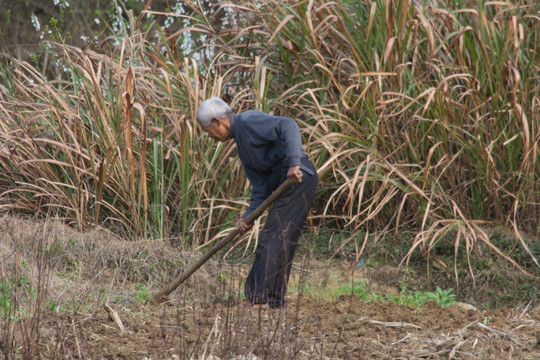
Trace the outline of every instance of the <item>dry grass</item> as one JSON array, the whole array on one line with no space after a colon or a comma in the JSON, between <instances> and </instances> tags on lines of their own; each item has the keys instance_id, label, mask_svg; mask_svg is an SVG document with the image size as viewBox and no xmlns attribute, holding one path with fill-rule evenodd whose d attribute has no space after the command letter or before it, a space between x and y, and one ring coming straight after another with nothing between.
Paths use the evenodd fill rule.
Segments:
<instances>
[{"instance_id":1,"label":"dry grass","mask_svg":"<svg viewBox=\"0 0 540 360\"><path fill-rule=\"evenodd\" d=\"M296 118L300 122L308 153L319 167L330 163L332 171L321 183L321 188L311 221L319 227L350 231L353 242L357 231L366 231L365 242L387 237L397 241L400 232L413 228L418 235L405 245L428 254L431 247L444 237L473 256L480 244L492 244L485 228L501 225L512 230L519 244L528 251L532 239L538 238L539 196L540 88L538 84L538 6L535 2L471 4L465 1L447 2L375 1L316 1L279 3L246 1L216 6L211 10L195 2L185 2L189 11L176 17L184 26L164 31L154 24L144 31L139 18L128 11L122 32L103 40L101 49L84 50L56 44L54 50L67 72L59 71L54 79L44 77L36 68L7 56L2 71L2 91L0 96L2 173L0 180L2 209L62 218L82 230L102 225L122 237L142 236L169 240L185 249L206 244L222 236L233 226L237 211L245 205L248 187L231 143L214 145L193 125L194 113L201 100L211 95L222 95L236 111L255 109ZM190 30L194 50L185 54L181 46ZM170 14L147 11L158 23ZM357 257L366 244L357 244ZM539 255L529 251L533 264Z\"/></svg>"}]
</instances>

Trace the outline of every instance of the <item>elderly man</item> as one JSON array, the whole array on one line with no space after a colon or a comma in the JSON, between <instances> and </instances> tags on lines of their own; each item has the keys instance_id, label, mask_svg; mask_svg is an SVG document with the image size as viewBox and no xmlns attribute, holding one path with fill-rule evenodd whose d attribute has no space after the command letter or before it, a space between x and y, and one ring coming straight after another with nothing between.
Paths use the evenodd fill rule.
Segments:
<instances>
[{"instance_id":1,"label":"elderly man","mask_svg":"<svg viewBox=\"0 0 540 360\"><path fill-rule=\"evenodd\" d=\"M251 185L251 202L245 213L238 219L236 227L242 234L250 229L245 220L287 177L293 183L274 203L268 214L267 220L259 238L254 262L245 283L244 288L247 304L267 304L272 308L280 308L285 306L285 295L292 262L298 241L316 190L318 179L315 167L307 157L303 148L299 128L294 120L286 117L273 116L257 111L246 111L235 115L226 103L218 97L212 97L201 104L197 112L197 120L202 128L214 139L223 142L233 138L236 143L238 154Z\"/></svg>"}]
</instances>

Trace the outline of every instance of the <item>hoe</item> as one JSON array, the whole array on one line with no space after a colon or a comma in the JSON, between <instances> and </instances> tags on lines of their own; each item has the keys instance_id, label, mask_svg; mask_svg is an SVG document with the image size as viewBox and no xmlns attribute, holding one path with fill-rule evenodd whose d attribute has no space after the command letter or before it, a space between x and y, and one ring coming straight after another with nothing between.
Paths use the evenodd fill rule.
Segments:
<instances>
[{"instance_id":1,"label":"hoe","mask_svg":"<svg viewBox=\"0 0 540 360\"><path fill-rule=\"evenodd\" d=\"M182 272L167 286L149 300L149 303L154 304L158 304L166 300L167 296L186 280L215 254L222 248L235 239L239 232L235 229L216 244L197 261ZM245 220L246 224L250 225L291 185L290 179L286 179L273 193L250 214ZM324 167L318 172L319 180L329 169L329 167Z\"/></svg>"}]
</instances>

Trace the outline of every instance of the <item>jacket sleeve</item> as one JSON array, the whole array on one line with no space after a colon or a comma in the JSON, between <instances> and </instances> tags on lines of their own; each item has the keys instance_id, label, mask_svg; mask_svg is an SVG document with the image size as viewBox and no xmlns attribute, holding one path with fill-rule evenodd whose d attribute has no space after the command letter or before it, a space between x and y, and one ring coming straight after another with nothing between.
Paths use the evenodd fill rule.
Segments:
<instances>
[{"instance_id":1,"label":"jacket sleeve","mask_svg":"<svg viewBox=\"0 0 540 360\"><path fill-rule=\"evenodd\" d=\"M302 151L303 151L301 137L299 128L295 120L288 118L280 118L277 129L279 138L285 144L287 157L289 162L288 166L295 166L301 164Z\"/></svg>"},{"instance_id":2,"label":"jacket sleeve","mask_svg":"<svg viewBox=\"0 0 540 360\"><path fill-rule=\"evenodd\" d=\"M263 175L252 169L245 166L245 171L251 185L251 199L250 204L246 211L241 217L245 219L269 196L268 178Z\"/></svg>"}]
</instances>

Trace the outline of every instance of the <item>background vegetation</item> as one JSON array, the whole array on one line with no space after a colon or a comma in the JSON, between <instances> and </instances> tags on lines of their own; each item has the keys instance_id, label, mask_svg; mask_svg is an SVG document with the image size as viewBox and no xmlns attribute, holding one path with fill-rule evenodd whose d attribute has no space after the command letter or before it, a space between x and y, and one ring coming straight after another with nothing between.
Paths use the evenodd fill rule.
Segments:
<instances>
[{"instance_id":1,"label":"background vegetation","mask_svg":"<svg viewBox=\"0 0 540 360\"><path fill-rule=\"evenodd\" d=\"M457 358L537 358L538 347L540 252L540 167L538 163L540 135L540 4L536 1L397 0L213 1L135 0L0 0L0 353L7 358L171 358L345 358L417 356ZM234 143L214 143L193 122L198 104L211 95L221 96L237 111L257 109L298 119L309 155L320 168L331 169L322 179L290 282L287 310L279 313L260 308L252 313L237 305L260 224L233 247L225 250L196 273L165 304L153 305L143 303L214 241L228 233L249 199L249 186L235 152Z\"/></svg>"},{"instance_id":2,"label":"background vegetation","mask_svg":"<svg viewBox=\"0 0 540 360\"><path fill-rule=\"evenodd\" d=\"M342 232L340 247L352 246L358 259L368 244L382 243L407 249L408 259L418 252L443 267L449 264L436 250L447 249L446 255L484 259L494 252L529 273L538 271L540 202L539 131L540 103L540 5L535 1L500 2L478 1L315 1L167 2L89 2L86 14L72 1L51 1L49 16L28 15L41 42L37 51L24 54L6 46L0 69L0 208L4 211L61 218L80 229L102 226L127 239L138 237L167 239L184 249L206 245L228 232L249 197L249 186L236 157L233 143L215 144L193 124L198 103L212 95L222 96L238 112L253 108L298 119L310 157L321 168L332 168L322 181L310 221L314 231ZM4 10L2 40L11 40L14 17ZM86 24L84 37L74 35L73 24ZM493 239L510 238L511 245L502 249ZM258 224L248 237L248 244L258 236ZM516 248L525 256L515 259Z\"/></svg>"}]
</instances>

